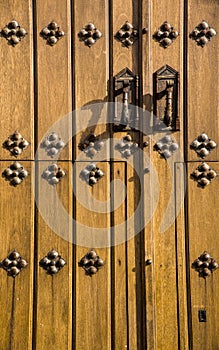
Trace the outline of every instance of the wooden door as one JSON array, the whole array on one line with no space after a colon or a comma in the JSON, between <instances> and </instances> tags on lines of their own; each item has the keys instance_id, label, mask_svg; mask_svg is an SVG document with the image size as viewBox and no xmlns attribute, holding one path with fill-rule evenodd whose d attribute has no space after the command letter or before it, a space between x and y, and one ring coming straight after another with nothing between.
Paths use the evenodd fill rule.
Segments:
<instances>
[{"instance_id":1,"label":"wooden door","mask_svg":"<svg viewBox=\"0 0 219 350\"><path fill-rule=\"evenodd\" d=\"M218 224L218 186L219 162L217 145L219 141L218 122L218 26L219 10L218 1L180 1L110 0L39 1L23 0L0 1L1 54L0 77L0 173L0 211L1 215L0 276L1 333L0 338L0 350L27 349L152 350L200 349L219 350L219 335L217 321L219 314L217 260L219 263Z\"/></svg>"}]
</instances>

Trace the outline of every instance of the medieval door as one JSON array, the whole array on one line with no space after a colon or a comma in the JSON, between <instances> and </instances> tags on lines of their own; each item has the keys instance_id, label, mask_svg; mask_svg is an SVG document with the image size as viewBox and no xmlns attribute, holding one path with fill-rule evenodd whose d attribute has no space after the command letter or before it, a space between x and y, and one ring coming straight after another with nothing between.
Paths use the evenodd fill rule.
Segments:
<instances>
[{"instance_id":1,"label":"medieval door","mask_svg":"<svg viewBox=\"0 0 219 350\"><path fill-rule=\"evenodd\" d=\"M217 146L219 142L218 117L218 33L219 1L190 0L186 1L106 0L37 0L0 0L0 50L1 54L0 75L0 222L0 306L0 350L58 349L63 350L167 350L187 349L219 350L218 320L219 316L219 274L217 270L219 258L218 227L219 156Z\"/></svg>"}]
</instances>

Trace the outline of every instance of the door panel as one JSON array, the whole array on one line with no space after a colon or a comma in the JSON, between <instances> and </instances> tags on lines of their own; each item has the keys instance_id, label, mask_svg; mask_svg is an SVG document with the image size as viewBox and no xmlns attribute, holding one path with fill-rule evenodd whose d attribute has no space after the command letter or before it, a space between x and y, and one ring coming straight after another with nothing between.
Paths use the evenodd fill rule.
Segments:
<instances>
[{"instance_id":1,"label":"door panel","mask_svg":"<svg viewBox=\"0 0 219 350\"><path fill-rule=\"evenodd\" d=\"M203 47L197 45L194 40L188 39L188 74L187 89L188 101L187 105L188 113L188 123L187 127L188 133L188 160L197 160L197 153L190 149L190 145L197 136L204 132L218 144L218 58L218 35L215 36L211 38L210 42ZM205 19L211 28L217 29L217 19L219 15L219 5L217 1L211 1L208 3L201 1L189 2L188 21L188 34ZM218 150L217 148L208 155L208 160L218 160Z\"/></svg>"},{"instance_id":2,"label":"door panel","mask_svg":"<svg viewBox=\"0 0 219 350\"><path fill-rule=\"evenodd\" d=\"M10 1L6 4L0 0L0 30L14 19L28 32L24 37L9 37L15 34L10 24L11 34L7 37L14 45L9 45L2 30L0 40L2 56L0 98L1 113L0 130L0 210L1 222L0 277L1 283L0 302L2 311L0 349L44 349L48 348L102 350L218 349L219 341L217 334L218 303L216 298L218 271L212 270L204 279L197 265L205 251L210 254L205 263L213 264L211 259L219 260L217 253L217 209L218 137L217 119L218 99L218 37L213 30L219 31L217 22L218 2L190 1L123 1L119 0L103 1ZM142 108L131 111L136 127L113 125L118 110L104 102L123 102L123 118L128 120L131 110L127 103ZM178 143L179 151L165 159L157 144L167 134ZM217 172L209 175L204 171L205 180L200 180L201 153L195 154L203 147L207 163ZM165 118L171 118L177 108L179 123L175 129L162 123ZM190 148L191 142L203 132L214 141L211 153L206 135L196 141L197 147ZM179 78L178 93L171 86L170 75L174 71ZM156 80L156 73L166 66L170 70ZM203 30L204 39L197 44L196 31ZM168 30L172 30L172 39L167 40ZM198 167L193 179L189 176ZM185 157L187 174L183 171ZM16 159L21 163L10 166ZM210 37L207 25L212 28ZM135 147L127 146L130 141Z\"/></svg>"},{"instance_id":3,"label":"door panel","mask_svg":"<svg viewBox=\"0 0 219 350\"><path fill-rule=\"evenodd\" d=\"M65 116L72 111L71 64L71 24L70 3L66 0L62 2L58 1L49 2L51 1L36 2L34 30L35 44L35 92L37 97L35 100L35 108L37 120L36 139L37 137L37 147L40 147L42 140L56 129L59 131L58 136L65 142L69 141L66 148L61 152L61 159L66 160L71 159L71 129L70 124L67 129L62 121ZM49 24L53 21L59 29L64 31L64 36L56 42L52 47L49 41L42 37L41 32L48 26L51 31ZM51 158L46 149L40 156L42 160ZM56 156L56 154L51 155Z\"/></svg>"},{"instance_id":4,"label":"door panel","mask_svg":"<svg viewBox=\"0 0 219 350\"><path fill-rule=\"evenodd\" d=\"M32 339L32 322L33 316L32 312L33 294L33 261L34 228L33 224L34 210L34 195L32 180L34 168L30 161L22 161L21 163L30 175L20 184L16 186L11 185L1 175L0 182L0 190L1 230L1 254L0 258L3 265L7 270L1 269L0 280L1 280L0 299L0 303L2 312L1 323L1 331L0 345L2 349L14 349L18 348L27 349L31 349ZM13 162L1 161L0 164L1 173L10 166ZM21 260L17 252L26 262L19 263ZM15 249L17 253L11 257ZM9 255L9 261L4 261ZM6 272L11 273L10 277Z\"/></svg>"},{"instance_id":5,"label":"door panel","mask_svg":"<svg viewBox=\"0 0 219 350\"><path fill-rule=\"evenodd\" d=\"M216 178L209 186L204 189L197 187L197 183L189 178L189 176L200 163L194 162L188 164L188 213L193 213L188 218L187 247L187 266L189 277L189 281L190 285L188 285L190 298L190 308L187 313L190 317L191 337L191 349L198 349L203 348L218 349L218 334L215 330L215 323L218 318L219 309L216 296L218 292L218 271L211 272L209 277L204 278L199 276L198 272L191 268L192 263L206 250L218 263L218 241L216 237L218 224L218 218L216 214L217 193L219 184ZM200 322L198 314L199 310L206 310L206 322ZM218 162L207 163L217 172L219 171L219 166Z\"/></svg>"},{"instance_id":6,"label":"door panel","mask_svg":"<svg viewBox=\"0 0 219 350\"><path fill-rule=\"evenodd\" d=\"M17 130L22 134L22 135L30 144L19 159L33 159L34 147L34 141L33 137L34 127L33 107L34 109L33 90L33 49L32 32L33 28L32 17L32 1L24 1L10 1L6 3L3 1L0 2L1 9L0 20L1 29L14 19L27 33L23 40L14 47L2 36L0 41L1 53L1 61L0 76L1 84L0 88L1 100L1 118L0 125L1 129L0 142L1 146L5 140ZM11 153L5 148L0 147L0 159L11 159Z\"/></svg>"}]
</instances>

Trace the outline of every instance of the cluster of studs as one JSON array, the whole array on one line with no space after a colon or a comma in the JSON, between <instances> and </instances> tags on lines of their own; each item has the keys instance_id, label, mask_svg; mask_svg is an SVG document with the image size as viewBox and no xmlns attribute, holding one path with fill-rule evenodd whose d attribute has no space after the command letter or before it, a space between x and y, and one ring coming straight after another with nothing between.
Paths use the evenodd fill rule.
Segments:
<instances>
[{"instance_id":1,"label":"cluster of studs","mask_svg":"<svg viewBox=\"0 0 219 350\"><path fill-rule=\"evenodd\" d=\"M2 262L1 260L0 267L2 267L6 272L7 270L8 275L13 277L15 278L28 264L25 259L21 257L19 253L15 250L13 250Z\"/></svg>"},{"instance_id":2,"label":"cluster of studs","mask_svg":"<svg viewBox=\"0 0 219 350\"><path fill-rule=\"evenodd\" d=\"M213 37L217 34L215 30L213 28L209 26L207 22L203 20L198 26L194 28L194 29L190 34L190 38L196 41L197 45L203 47L208 44L212 37Z\"/></svg>"},{"instance_id":3,"label":"cluster of studs","mask_svg":"<svg viewBox=\"0 0 219 350\"><path fill-rule=\"evenodd\" d=\"M7 40L10 45L15 46L24 38L27 34L26 30L20 26L18 22L15 20L13 20L7 24L1 31L1 36L2 36Z\"/></svg>"},{"instance_id":4,"label":"cluster of studs","mask_svg":"<svg viewBox=\"0 0 219 350\"><path fill-rule=\"evenodd\" d=\"M78 34L80 41L83 41L86 46L90 47L95 44L97 40L101 38L102 34L95 26L93 23L89 23L83 28L82 28Z\"/></svg>"},{"instance_id":5,"label":"cluster of studs","mask_svg":"<svg viewBox=\"0 0 219 350\"><path fill-rule=\"evenodd\" d=\"M179 148L178 144L172 138L170 135L166 135L155 144L154 149L158 151L161 156L166 159L170 158L175 151Z\"/></svg>"},{"instance_id":6,"label":"cluster of studs","mask_svg":"<svg viewBox=\"0 0 219 350\"><path fill-rule=\"evenodd\" d=\"M196 151L197 154L202 158L204 158L209 155L210 151L211 151L217 147L217 145L214 141L209 138L207 134L203 133L202 133L191 143L190 148Z\"/></svg>"},{"instance_id":7,"label":"cluster of studs","mask_svg":"<svg viewBox=\"0 0 219 350\"><path fill-rule=\"evenodd\" d=\"M52 21L46 27L41 30L40 34L47 42L50 46L54 46L65 34L63 30L60 28L56 22Z\"/></svg>"},{"instance_id":8,"label":"cluster of studs","mask_svg":"<svg viewBox=\"0 0 219 350\"><path fill-rule=\"evenodd\" d=\"M16 161L3 171L2 175L6 180L10 182L11 185L16 186L22 183L22 182L28 175L28 173L22 165Z\"/></svg>"},{"instance_id":9,"label":"cluster of studs","mask_svg":"<svg viewBox=\"0 0 219 350\"><path fill-rule=\"evenodd\" d=\"M104 261L98 256L94 249L92 249L79 261L78 265L84 269L86 274L90 276L91 276L97 273L100 268L104 265Z\"/></svg>"},{"instance_id":10,"label":"cluster of studs","mask_svg":"<svg viewBox=\"0 0 219 350\"><path fill-rule=\"evenodd\" d=\"M41 145L41 148L44 148L48 156L49 156L52 158L56 156L65 146L65 144L61 138L54 132L53 132L47 136L43 141Z\"/></svg>"},{"instance_id":11,"label":"cluster of studs","mask_svg":"<svg viewBox=\"0 0 219 350\"><path fill-rule=\"evenodd\" d=\"M217 174L207 163L204 162L198 166L193 172L190 176L191 176L192 179L198 183L198 186L203 188L210 184L218 175Z\"/></svg>"},{"instance_id":12,"label":"cluster of studs","mask_svg":"<svg viewBox=\"0 0 219 350\"><path fill-rule=\"evenodd\" d=\"M103 171L98 168L95 164L88 164L86 168L81 171L80 176L84 181L85 181L91 186L95 185L104 175Z\"/></svg>"},{"instance_id":13,"label":"cluster of studs","mask_svg":"<svg viewBox=\"0 0 219 350\"><path fill-rule=\"evenodd\" d=\"M47 274L52 275L56 274L64 267L66 263L65 261L57 251L53 249L49 252L48 253L45 257L40 260L39 264L43 269L47 271Z\"/></svg>"},{"instance_id":14,"label":"cluster of studs","mask_svg":"<svg viewBox=\"0 0 219 350\"><path fill-rule=\"evenodd\" d=\"M27 140L25 140L23 136L17 131L15 131L14 134L9 136L7 140L3 143L3 147L9 151L13 156L17 157L28 147L29 143Z\"/></svg>"},{"instance_id":15,"label":"cluster of studs","mask_svg":"<svg viewBox=\"0 0 219 350\"><path fill-rule=\"evenodd\" d=\"M97 136L94 134L90 134L78 145L79 149L83 151L86 155L88 157L93 158L104 146L104 145L103 141L99 141Z\"/></svg>"},{"instance_id":16,"label":"cluster of studs","mask_svg":"<svg viewBox=\"0 0 219 350\"><path fill-rule=\"evenodd\" d=\"M153 39L159 43L161 47L166 48L172 44L175 39L179 36L179 32L171 26L171 24L166 21L160 26L160 27L153 35Z\"/></svg>"},{"instance_id":17,"label":"cluster of studs","mask_svg":"<svg viewBox=\"0 0 219 350\"><path fill-rule=\"evenodd\" d=\"M115 35L115 38L122 43L123 46L128 47L132 46L135 40L137 40L139 35L138 34L138 30L135 28L134 28L132 24L127 21L126 21L124 25L120 28ZM142 31L143 35L144 34L148 31L144 28Z\"/></svg>"},{"instance_id":18,"label":"cluster of studs","mask_svg":"<svg viewBox=\"0 0 219 350\"><path fill-rule=\"evenodd\" d=\"M122 140L116 144L115 148L121 153L122 157L126 158L127 159L138 150L138 145L137 143L133 141L132 137L130 134L126 134L128 135L124 136Z\"/></svg>"},{"instance_id":19,"label":"cluster of studs","mask_svg":"<svg viewBox=\"0 0 219 350\"><path fill-rule=\"evenodd\" d=\"M199 277L201 277L205 278L211 275L219 266L218 264L213 257L209 256L211 255L205 251L196 259L195 259L193 263L192 264L192 268L196 270L199 274Z\"/></svg>"},{"instance_id":20,"label":"cluster of studs","mask_svg":"<svg viewBox=\"0 0 219 350\"><path fill-rule=\"evenodd\" d=\"M58 166L58 165L54 163L54 164L49 165L44 171L42 174L42 178L43 178L51 185L55 185L60 182L65 175L66 175L64 170L60 169L62 168Z\"/></svg>"}]
</instances>

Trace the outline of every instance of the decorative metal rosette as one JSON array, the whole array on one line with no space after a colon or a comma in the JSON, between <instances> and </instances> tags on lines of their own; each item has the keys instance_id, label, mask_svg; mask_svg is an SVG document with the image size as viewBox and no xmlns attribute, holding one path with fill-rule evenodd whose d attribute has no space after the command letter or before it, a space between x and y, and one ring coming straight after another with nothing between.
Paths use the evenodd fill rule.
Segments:
<instances>
[{"instance_id":1,"label":"decorative metal rosette","mask_svg":"<svg viewBox=\"0 0 219 350\"><path fill-rule=\"evenodd\" d=\"M198 258L194 260L192 264L192 268L199 273L199 277L205 278L210 276L219 266L218 264L213 257L211 257L209 253L205 251L198 257Z\"/></svg>"},{"instance_id":2,"label":"decorative metal rosette","mask_svg":"<svg viewBox=\"0 0 219 350\"><path fill-rule=\"evenodd\" d=\"M13 20L7 24L1 31L1 36L5 38L8 42L9 45L15 46L21 42L21 40L23 40L27 34L26 30L22 27L19 24L16 20Z\"/></svg>"},{"instance_id":3,"label":"decorative metal rosette","mask_svg":"<svg viewBox=\"0 0 219 350\"><path fill-rule=\"evenodd\" d=\"M17 250L14 249L2 262L1 260L0 267L2 267L6 272L7 270L8 275L13 277L14 278L28 265L27 261L23 258L21 256L17 251Z\"/></svg>"},{"instance_id":4,"label":"decorative metal rosette","mask_svg":"<svg viewBox=\"0 0 219 350\"><path fill-rule=\"evenodd\" d=\"M94 249L92 249L79 261L78 265L84 269L86 274L90 276L91 276L97 273L102 266L104 265L104 261L98 256Z\"/></svg>"},{"instance_id":5,"label":"decorative metal rosette","mask_svg":"<svg viewBox=\"0 0 219 350\"><path fill-rule=\"evenodd\" d=\"M94 24L93 23L89 23L83 28L82 28L78 34L79 39L84 42L85 46L88 46L89 48L96 43L96 41L100 39L102 36L102 34L100 30L96 28Z\"/></svg>"},{"instance_id":6,"label":"decorative metal rosette","mask_svg":"<svg viewBox=\"0 0 219 350\"><path fill-rule=\"evenodd\" d=\"M84 181L85 181L91 186L95 185L104 175L103 171L98 167L94 164L88 164L86 168L81 171L80 176Z\"/></svg>"},{"instance_id":7,"label":"decorative metal rosette","mask_svg":"<svg viewBox=\"0 0 219 350\"><path fill-rule=\"evenodd\" d=\"M15 131L14 134L10 135L7 140L3 143L3 147L9 151L13 156L17 157L22 154L23 151L29 146L29 142L17 131Z\"/></svg>"},{"instance_id":8,"label":"decorative metal rosette","mask_svg":"<svg viewBox=\"0 0 219 350\"><path fill-rule=\"evenodd\" d=\"M41 30L40 35L41 35L43 39L45 39L48 45L53 46L65 35L64 31L58 25L55 21L52 21L45 27Z\"/></svg>"},{"instance_id":9,"label":"decorative metal rosette","mask_svg":"<svg viewBox=\"0 0 219 350\"><path fill-rule=\"evenodd\" d=\"M207 163L204 162L198 166L191 174L190 177L199 184L198 185L198 186L204 188L210 184L218 175Z\"/></svg>"},{"instance_id":10,"label":"decorative metal rosette","mask_svg":"<svg viewBox=\"0 0 219 350\"><path fill-rule=\"evenodd\" d=\"M178 150L179 147L176 141L169 135L168 135L166 136L165 136L156 143L154 147L154 150L158 151L161 156L166 159L170 158L173 154L174 152Z\"/></svg>"},{"instance_id":11,"label":"decorative metal rosette","mask_svg":"<svg viewBox=\"0 0 219 350\"><path fill-rule=\"evenodd\" d=\"M134 142L131 135L129 134L128 134L122 138L122 140L115 145L115 149L119 151L123 157L127 159L132 155L138 150L138 143Z\"/></svg>"},{"instance_id":12,"label":"decorative metal rosette","mask_svg":"<svg viewBox=\"0 0 219 350\"><path fill-rule=\"evenodd\" d=\"M204 158L208 156L212 150L216 148L217 146L216 142L214 140L210 139L206 133L202 133L191 143L190 148L194 150L201 158Z\"/></svg>"},{"instance_id":13,"label":"decorative metal rosette","mask_svg":"<svg viewBox=\"0 0 219 350\"><path fill-rule=\"evenodd\" d=\"M52 275L54 275L58 273L66 264L66 262L58 252L54 249L50 251L49 251L47 255L43 258L40 260L39 264L43 269L47 271L47 274Z\"/></svg>"},{"instance_id":14,"label":"decorative metal rosette","mask_svg":"<svg viewBox=\"0 0 219 350\"><path fill-rule=\"evenodd\" d=\"M94 134L90 134L78 145L79 149L85 153L87 157L92 158L94 158L97 153L104 147L104 142L98 139L100 138Z\"/></svg>"},{"instance_id":15,"label":"decorative metal rosette","mask_svg":"<svg viewBox=\"0 0 219 350\"><path fill-rule=\"evenodd\" d=\"M196 26L190 34L190 38L195 41L196 41L197 45L202 47L202 48L206 46L215 35L217 34L214 28L210 27L208 23L207 22L203 20L198 26Z\"/></svg>"},{"instance_id":16,"label":"decorative metal rosette","mask_svg":"<svg viewBox=\"0 0 219 350\"><path fill-rule=\"evenodd\" d=\"M153 35L153 39L160 44L161 47L166 48L172 44L176 39L179 35L179 33L169 22L165 21Z\"/></svg>"},{"instance_id":17,"label":"decorative metal rosette","mask_svg":"<svg viewBox=\"0 0 219 350\"><path fill-rule=\"evenodd\" d=\"M61 150L65 147L65 143L64 142L59 136L59 135L54 132L53 132L46 136L46 137L43 141L40 146L41 148L45 149L46 152L48 156L49 156L52 158L56 156L57 156L57 154L61 152Z\"/></svg>"},{"instance_id":18,"label":"decorative metal rosette","mask_svg":"<svg viewBox=\"0 0 219 350\"><path fill-rule=\"evenodd\" d=\"M56 164L55 163L50 165L43 171L42 176L42 178L46 180L50 185L55 185L59 183L63 178L66 174L64 170Z\"/></svg>"},{"instance_id":19,"label":"decorative metal rosette","mask_svg":"<svg viewBox=\"0 0 219 350\"><path fill-rule=\"evenodd\" d=\"M28 171L19 163L16 161L3 171L2 175L6 180L10 182L11 185L16 187L17 186L23 182L25 178L29 175Z\"/></svg>"}]
</instances>

